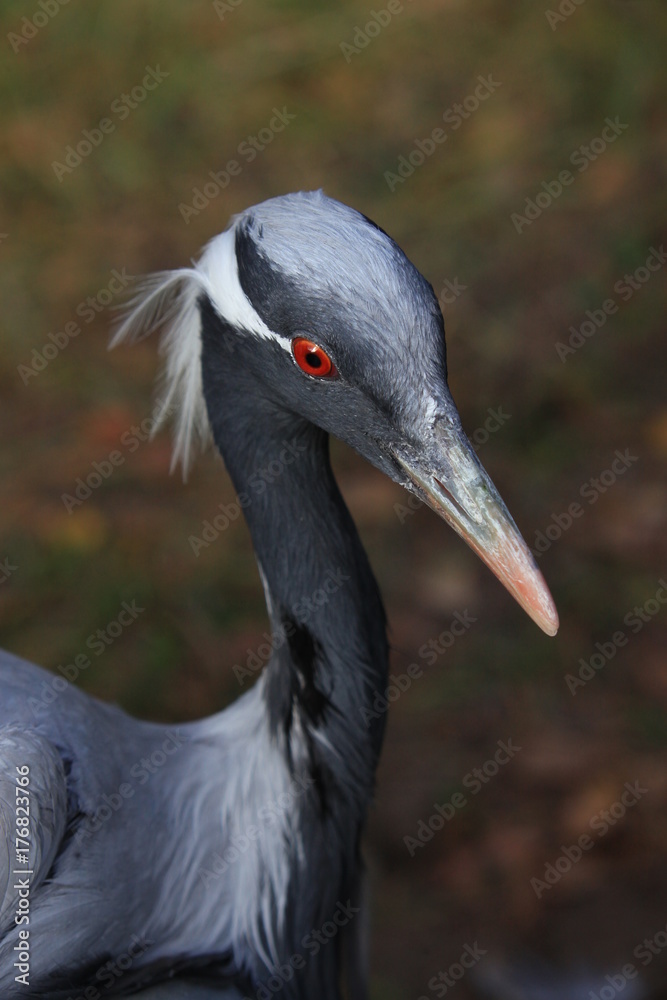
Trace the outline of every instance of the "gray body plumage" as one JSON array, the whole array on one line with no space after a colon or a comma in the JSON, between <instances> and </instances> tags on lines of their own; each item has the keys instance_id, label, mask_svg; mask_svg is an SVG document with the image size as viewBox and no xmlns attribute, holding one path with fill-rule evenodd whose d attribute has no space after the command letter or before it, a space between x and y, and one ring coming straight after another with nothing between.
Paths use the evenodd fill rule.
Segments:
<instances>
[{"instance_id":1,"label":"gray body plumage","mask_svg":"<svg viewBox=\"0 0 667 1000\"><path fill-rule=\"evenodd\" d=\"M37 732L53 752L42 760L48 787L52 755L62 760L67 774L67 834L62 831L54 864L49 857L34 878L31 894L31 989L15 984L12 957L18 933L10 906L0 942L0 996L67 995L108 960L128 952L135 937L142 943L127 975L141 982L141 971L200 962L219 968L219 975L252 990L286 957L302 954L305 970L284 985L283 996L339 997L339 968L345 951L352 983L363 977L354 967L354 934L360 929L358 843L380 747L381 727L367 727L358 708L383 686L386 667L384 620L377 588L328 466L326 434L288 412L280 422L260 393L249 394L238 364L244 351L254 351L256 339L228 326L224 334L231 340L219 351L222 411L212 418L231 421L229 464L240 491L254 469L265 467L292 440L295 461L265 494L255 497L249 515L275 635L286 635L286 615L299 627L299 611L308 628L280 645L256 685L221 714L194 724L173 727L141 723L69 686L49 705L39 702L42 688L53 676L7 655L0 663L1 721L9 732ZM330 920L340 906L354 913L331 942L319 947L307 936ZM141 761L154 755L175 732L178 746L145 781ZM20 746L2 757L3 792L13 801L13 765L22 755ZM197 357L182 357L180 375L198 377ZM133 791L116 811L109 806L123 784ZM34 832L38 842L50 838L49 823L41 822ZM309 605L319 588L325 588L326 606ZM180 421L192 419L187 399L180 399ZM177 323L172 336L202 335ZM39 762L31 768L33 790L37 787ZM299 526L291 541L285 523ZM170 384L178 393L183 388L175 378ZM302 665L312 676L299 677Z\"/></svg>"},{"instance_id":2,"label":"gray body plumage","mask_svg":"<svg viewBox=\"0 0 667 1000\"><path fill-rule=\"evenodd\" d=\"M214 437L243 504L262 578L274 642L272 657L254 686L222 713L188 725L164 726L140 722L68 685L46 704L43 689L54 690L52 675L6 654L0 661L0 914L0 997L65 999L106 977L102 997L146 988L146 1000L254 996L263 983L286 1000L338 1000L344 983L349 1000L367 997L362 941L364 928L359 841L372 792L386 717L371 707L388 680L385 617L375 580L329 465L328 434L333 432L396 481L428 501L483 555L485 546L525 584L529 572L540 578L504 507L467 443L447 387L443 320L433 290L391 239L362 215L318 193L301 193L267 201L234 218L231 228L210 243L196 266L150 278L132 303L116 339L133 338L162 326L166 369L162 415L176 414L176 455L187 467L196 438ZM34 819L31 860L37 861L30 888L30 987L15 983L16 897L11 874L16 768L29 758ZM334 361L336 378L319 380L299 369L293 351L297 335L314 339ZM510 539L511 558L497 543L498 523ZM257 469L278 468L271 480L257 480Z\"/></svg>"},{"instance_id":3,"label":"gray body plumage","mask_svg":"<svg viewBox=\"0 0 667 1000\"><path fill-rule=\"evenodd\" d=\"M103 972L109 959L129 954L133 959L130 979L142 980L141 970L201 962L220 966L221 978L257 981L285 954L294 954L308 929L321 926L342 895L354 896L351 880L341 873L336 887L336 867L325 855L348 849L352 865L355 845L315 819L320 814L309 774L303 772L301 784L276 750L263 706L263 680L224 713L201 723L172 727L140 723L70 687L45 711L34 714L27 703L51 677L32 665L7 657L0 664L4 716L12 719L9 739L23 722L28 738L37 731L50 754L28 756L18 737L7 755L5 736L0 728L0 752L3 763L2 789L10 803L13 763L30 763L32 805L48 791L41 768L52 778L51 758L57 753L69 775L69 837L52 868L47 861L35 874L30 902L31 978L36 994L14 983L13 948L18 938L11 892L0 945L0 996L5 997L40 995L68 996L80 983L81 969L104 984L116 977ZM49 838L56 819L63 826L66 802L58 801L61 813L42 816L30 839L36 846ZM337 948L332 947L327 966L331 987L314 974L311 989L335 997ZM330 900L323 899L310 876L314 866L333 875ZM289 926L291 908L314 914L299 928ZM312 825L320 834L314 838L303 834ZM260 830L256 841L247 836L252 826Z\"/></svg>"}]
</instances>

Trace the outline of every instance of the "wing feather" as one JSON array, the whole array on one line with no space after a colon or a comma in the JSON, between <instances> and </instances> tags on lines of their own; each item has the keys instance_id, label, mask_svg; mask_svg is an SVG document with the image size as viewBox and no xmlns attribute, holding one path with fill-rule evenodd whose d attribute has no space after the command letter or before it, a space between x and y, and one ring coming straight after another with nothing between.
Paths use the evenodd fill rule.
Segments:
<instances>
[{"instance_id":1,"label":"wing feather","mask_svg":"<svg viewBox=\"0 0 667 1000\"><path fill-rule=\"evenodd\" d=\"M65 832L67 821L67 792L65 770L60 754L51 742L34 730L13 724L0 727L0 935L13 921L20 896L17 883L20 878L28 878L30 890L34 890L43 882L50 870ZM18 811L19 803L22 810L28 809L28 865L21 863L16 854L17 817L24 818L26 813ZM28 785L22 785L18 778L28 777ZM26 828L19 822L19 835ZM24 868L33 874L22 876Z\"/></svg>"}]
</instances>

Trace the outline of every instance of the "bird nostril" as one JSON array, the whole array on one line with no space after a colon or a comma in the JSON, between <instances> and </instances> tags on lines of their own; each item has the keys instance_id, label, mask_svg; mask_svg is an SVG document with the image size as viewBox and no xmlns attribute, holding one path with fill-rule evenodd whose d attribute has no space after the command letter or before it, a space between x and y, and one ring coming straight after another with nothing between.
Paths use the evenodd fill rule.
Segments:
<instances>
[{"instance_id":1,"label":"bird nostril","mask_svg":"<svg viewBox=\"0 0 667 1000\"><path fill-rule=\"evenodd\" d=\"M467 513L465 510L442 482L437 477L433 477L436 483L454 507L464 518L468 519Z\"/></svg>"}]
</instances>

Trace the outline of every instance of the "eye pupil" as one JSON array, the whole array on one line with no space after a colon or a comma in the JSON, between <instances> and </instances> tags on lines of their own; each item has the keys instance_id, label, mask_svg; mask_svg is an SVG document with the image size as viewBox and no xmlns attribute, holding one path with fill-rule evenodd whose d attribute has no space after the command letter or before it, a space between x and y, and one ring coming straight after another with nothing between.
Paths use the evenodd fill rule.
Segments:
<instances>
[{"instance_id":1,"label":"eye pupil","mask_svg":"<svg viewBox=\"0 0 667 1000\"><path fill-rule=\"evenodd\" d=\"M319 379L336 377L338 373L332 360L324 349L316 343L304 337L295 337L292 341L292 355L299 368L307 374Z\"/></svg>"}]
</instances>

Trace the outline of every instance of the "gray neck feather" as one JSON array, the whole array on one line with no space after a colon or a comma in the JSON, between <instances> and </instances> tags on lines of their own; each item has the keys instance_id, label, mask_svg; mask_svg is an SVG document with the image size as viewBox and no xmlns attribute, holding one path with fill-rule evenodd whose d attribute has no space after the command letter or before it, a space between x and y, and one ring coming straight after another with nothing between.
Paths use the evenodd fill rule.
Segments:
<instances>
[{"instance_id":1,"label":"gray neck feather","mask_svg":"<svg viewBox=\"0 0 667 1000\"><path fill-rule=\"evenodd\" d=\"M327 434L299 416L276 406L247 373L243 353L252 349L252 340L238 337L205 302L203 306L203 383L213 435L244 508L265 589L269 617L276 647L263 679L267 714L278 745L286 753L299 752L296 720L323 746L340 747L342 760L335 764L336 753L329 762L338 778L369 799L383 734L382 723L367 724L363 710L387 684L387 648L385 616L379 591L355 527L339 491L330 466ZM353 776L343 773L352 761ZM229 338L230 351L219 348ZM209 347L214 338L217 348L214 354ZM295 768L304 764L293 758Z\"/></svg>"},{"instance_id":2,"label":"gray neck feather","mask_svg":"<svg viewBox=\"0 0 667 1000\"><path fill-rule=\"evenodd\" d=\"M384 717L366 719L376 693L386 688L388 663L385 617L379 592L355 527L339 491L330 466L327 434L299 416L278 407L249 373L245 351L253 351L253 340L228 327L205 298L201 300L203 385L212 432L243 506L263 579L275 650L258 683L258 697L251 700L257 713L263 713L270 745L286 762L293 777L308 782L309 792L300 803L299 838L304 861L289 888L282 946L297 949L301 936L327 919L337 903L356 891L359 839L370 799L384 730ZM315 893L312 872L328 871ZM333 945L325 959L336 967L338 944Z\"/></svg>"}]
</instances>

